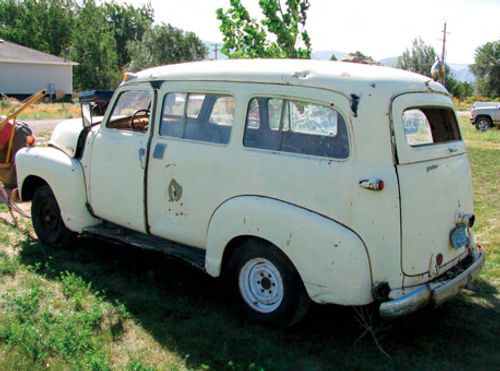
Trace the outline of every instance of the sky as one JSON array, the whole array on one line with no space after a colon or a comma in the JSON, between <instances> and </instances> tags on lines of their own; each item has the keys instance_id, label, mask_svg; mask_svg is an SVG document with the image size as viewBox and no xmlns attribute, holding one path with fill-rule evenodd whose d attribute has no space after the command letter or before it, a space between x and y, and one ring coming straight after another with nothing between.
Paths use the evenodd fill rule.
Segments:
<instances>
[{"instance_id":1,"label":"sky","mask_svg":"<svg viewBox=\"0 0 500 371\"><path fill-rule=\"evenodd\" d=\"M308 11L306 27L312 42L312 51L331 50L347 53L359 51L378 60L401 55L412 43L415 38L421 37L426 44L434 47L438 55L441 55L444 23L447 22L446 55L446 63L469 64L473 63L476 48L488 42L500 39L500 0L345 0L341 1L329 0L310 0L310 7ZM227 9L230 4L229 0L121 0L117 2L140 6L149 1L154 9L155 23L168 23L185 31L195 32L201 40L222 43L222 35L218 28L221 23L216 19L215 10L220 7ZM252 17L259 19L261 15L257 0L242 0L242 4L247 8Z\"/></svg>"}]
</instances>

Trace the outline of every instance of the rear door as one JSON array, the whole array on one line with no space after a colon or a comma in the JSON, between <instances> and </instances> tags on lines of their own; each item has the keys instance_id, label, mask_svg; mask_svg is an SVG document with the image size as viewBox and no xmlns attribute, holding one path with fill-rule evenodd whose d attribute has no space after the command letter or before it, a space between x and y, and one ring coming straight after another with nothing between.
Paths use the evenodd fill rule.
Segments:
<instances>
[{"instance_id":1,"label":"rear door","mask_svg":"<svg viewBox=\"0 0 500 371\"><path fill-rule=\"evenodd\" d=\"M399 96L392 103L392 121L396 141L397 159L397 169L399 180L401 205L402 269L407 276L416 276L431 272L443 271L455 261L467 253L467 246L453 245L450 236L457 226L457 213L473 213L471 172L466 152L465 144L462 140L452 102L447 96L436 94L410 93ZM437 265L437 258L440 253L443 258L442 264Z\"/></svg>"}]
</instances>

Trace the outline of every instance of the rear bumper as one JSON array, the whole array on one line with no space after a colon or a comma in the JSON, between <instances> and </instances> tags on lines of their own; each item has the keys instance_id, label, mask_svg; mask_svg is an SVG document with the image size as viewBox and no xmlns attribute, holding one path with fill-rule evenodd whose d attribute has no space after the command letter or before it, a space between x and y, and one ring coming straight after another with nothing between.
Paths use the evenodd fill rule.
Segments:
<instances>
[{"instance_id":1,"label":"rear bumper","mask_svg":"<svg viewBox=\"0 0 500 371\"><path fill-rule=\"evenodd\" d=\"M416 311L427 304L431 303L437 306L455 296L472 281L477 278L484 264L485 258L484 250L479 247L479 256L465 269L461 273L450 279L445 281L437 280L427 283L411 293L397 299L388 301L381 303L379 310L380 316L385 319L393 319Z\"/></svg>"}]
</instances>

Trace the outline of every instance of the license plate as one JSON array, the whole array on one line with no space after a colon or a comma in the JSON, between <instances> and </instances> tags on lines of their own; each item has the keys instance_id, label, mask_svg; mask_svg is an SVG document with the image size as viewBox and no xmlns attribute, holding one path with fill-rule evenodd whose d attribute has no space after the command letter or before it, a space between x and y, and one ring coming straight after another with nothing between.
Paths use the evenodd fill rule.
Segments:
<instances>
[{"instance_id":1,"label":"license plate","mask_svg":"<svg viewBox=\"0 0 500 371\"><path fill-rule=\"evenodd\" d=\"M465 225L459 225L451 231L450 237L452 245L455 249L458 249L462 247L467 245L469 241L469 239L467 231L467 226Z\"/></svg>"}]
</instances>

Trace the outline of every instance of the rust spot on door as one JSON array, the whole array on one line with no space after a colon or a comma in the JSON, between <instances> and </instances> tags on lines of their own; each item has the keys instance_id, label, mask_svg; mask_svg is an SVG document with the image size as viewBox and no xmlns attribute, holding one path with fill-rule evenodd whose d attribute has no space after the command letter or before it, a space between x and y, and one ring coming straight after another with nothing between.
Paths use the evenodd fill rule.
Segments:
<instances>
[{"instance_id":1,"label":"rust spot on door","mask_svg":"<svg viewBox=\"0 0 500 371\"><path fill-rule=\"evenodd\" d=\"M176 202L180 200L181 199L183 190L181 185L174 179L172 179L168 187L169 201L172 202Z\"/></svg>"}]
</instances>

